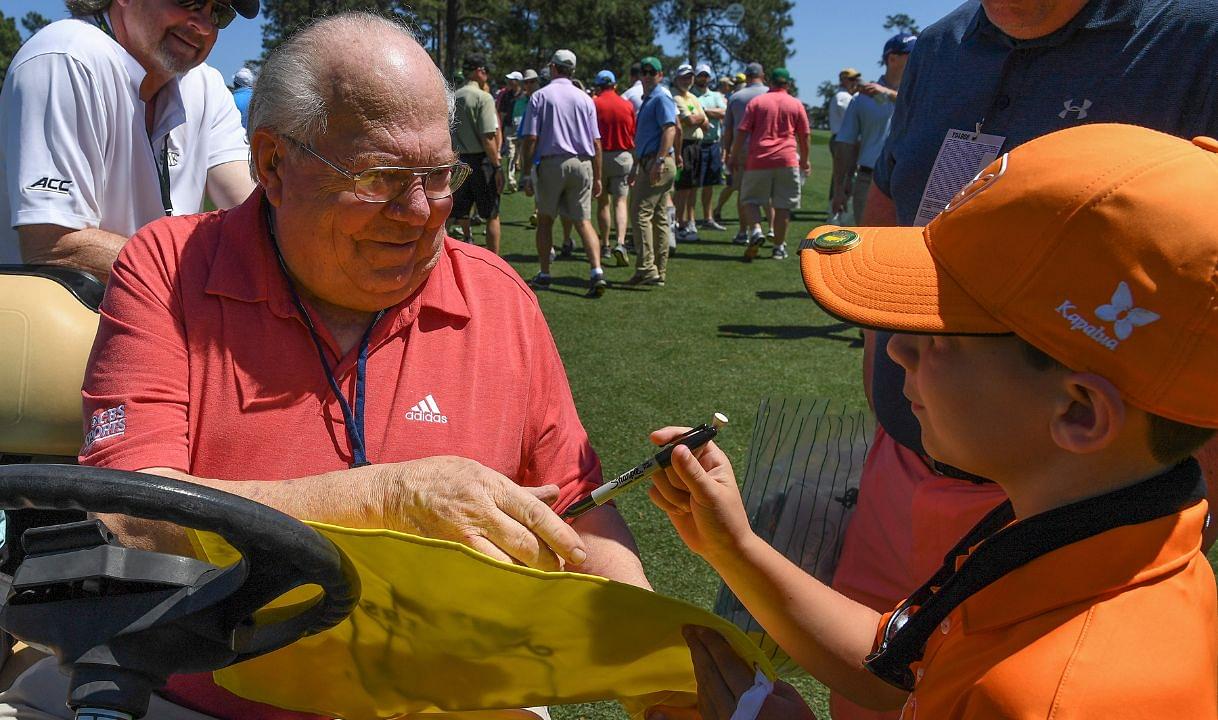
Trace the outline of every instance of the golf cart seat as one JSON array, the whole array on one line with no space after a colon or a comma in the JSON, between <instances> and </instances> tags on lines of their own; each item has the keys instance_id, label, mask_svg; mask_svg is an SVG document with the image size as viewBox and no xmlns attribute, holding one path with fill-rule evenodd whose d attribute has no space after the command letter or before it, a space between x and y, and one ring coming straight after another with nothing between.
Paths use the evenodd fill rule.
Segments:
<instances>
[{"instance_id":1,"label":"golf cart seat","mask_svg":"<svg viewBox=\"0 0 1218 720\"><path fill-rule=\"evenodd\" d=\"M0 455L77 456L83 437L80 390L86 365L99 322L98 310L105 287L89 273L64 267L20 265L0 265Z\"/></svg>"}]
</instances>

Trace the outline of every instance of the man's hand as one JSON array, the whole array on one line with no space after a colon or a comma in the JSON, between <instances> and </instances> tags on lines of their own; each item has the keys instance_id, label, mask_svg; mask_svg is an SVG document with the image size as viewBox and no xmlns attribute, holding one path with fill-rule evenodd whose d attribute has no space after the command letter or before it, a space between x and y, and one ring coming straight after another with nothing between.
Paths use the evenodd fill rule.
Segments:
<instances>
[{"instance_id":1,"label":"man's hand","mask_svg":"<svg viewBox=\"0 0 1218 720\"><path fill-rule=\"evenodd\" d=\"M638 174L638 170L639 162L633 163L629 172L627 176L627 182L628 186L633 187L636 182Z\"/></svg>"},{"instance_id":2,"label":"man's hand","mask_svg":"<svg viewBox=\"0 0 1218 720\"><path fill-rule=\"evenodd\" d=\"M845 188L840 187L835 189L831 202L831 212L835 214L843 212L846 210L847 197Z\"/></svg>"},{"instance_id":3,"label":"man's hand","mask_svg":"<svg viewBox=\"0 0 1218 720\"><path fill-rule=\"evenodd\" d=\"M720 634L705 627L687 626L683 632L691 653L697 685L698 700L697 709L657 706L646 713L647 720L730 720L736 710L740 698L755 682L755 672L734 651ZM774 683L773 691L765 700L757 716L757 720L816 720L815 715L793 686L779 680Z\"/></svg>"},{"instance_id":4,"label":"man's hand","mask_svg":"<svg viewBox=\"0 0 1218 720\"><path fill-rule=\"evenodd\" d=\"M653 474L654 486L648 490L652 501L667 514L682 540L693 551L714 563L712 558L732 553L748 538L753 536L730 461L713 441L692 452L686 446L678 446L672 451L670 467L657 469ZM657 445L665 445L689 429L679 427L667 427L651 433L651 441Z\"/></svg>"},{"instance_id":5,"label":"man's hand","mask_svg":"<svg viewBox=\"0 0 1218 720\"><path fill-rule=\"evenodd\" d=\"M548 505L558 497L557 486L525 488L475 461L454 456L440 456L386 466L381 475L381 517L368 519L382 522L385 527L433 538L457 541L494 558L545 570L560 570L564 564L581 565L587 556L583 541Z\"/></svg>"},{"instance_id":6,"label":"man's hand","mask_svg":"<svg viewBox=\"0 0 1218 720\"><path fill-rule=\"evenodd\" d=\"M661 177L664 161L661 157L657 157L653 163L649 175L650 182L652 186L659 185Z\"/></svg>"},{"instance_id":7,"label":"man's hand","mask_svg":"<svg viewBox=\"0 0 1218 720\"><path fill-rule=\"evenodd\" d=\"M809 160L805 159L801 159L800 164L800 171L805 175L809 175L811 172L811 165Z\"/></svg>"},{"instance_id":8,"label":"man's hand","mask_svg":"<svg viewBox=\"0 0 1218 720\"><path fill-rule=\"evenodd\" d=\"M497 194L502 194L504 189L506 177L503 167L501 165L494 168L494 182Z\"/></svg>"},{"instance_id":9,"label":"man's hand","mask_svg":"<svg viewBox=\"0 0 1218 720\"><path fill-rule=\"evenodd\" d=\"M601 196L603 189L603 184L601 178L594 178L592 186L592 193L593 197L599 198Z\"/></svg>"}]
</instances>

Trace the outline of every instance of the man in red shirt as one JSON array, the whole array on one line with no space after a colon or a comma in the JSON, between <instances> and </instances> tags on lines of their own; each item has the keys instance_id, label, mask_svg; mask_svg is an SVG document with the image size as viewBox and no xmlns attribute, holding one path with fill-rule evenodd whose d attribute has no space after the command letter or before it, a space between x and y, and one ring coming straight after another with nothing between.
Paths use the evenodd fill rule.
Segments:
<instances>
[{"instance_id":1,"label":"man in red shirt","mask_svg":"<svg viewBox=\"0 0 1218 720\"><path fill-rule=\"evenodd\" d=\"M760 223L760 207L769 204L774 208L773 228L774 236L773 259L786 259L785 237L789 224L791 210L799 206L803 176L810 172L808 149L809 129L807 113L802 103L789 94L790 73L780 66L770 72L770 91L750 101L734 139L730 155L734 172L743 172L741 188L742 213L752 228L744 258L747 263L756 257L765 239ZM748 138L748 154L743 153L746 134Z\"/></svg>"},{"instance_id":2,"label":"man in red shirt","mask_svg":"<svg viewBox=\"0 0 1218 720\"><path fill-rule=\"evenodd\" d=\"M633 167L635 113L632 104L617 93L615 88L616 78L610 70L601 70L594 79L598 90L594 100L602 145L602 193L597 199L600 237L608 244L610 227L611 207L617 242L611 250L617 265L622 268L629 264L626 242L627 218L628 178Z\"/></svg>"},{"instance_id":3,"label":"man in red shirt","mask_svg":"<svg viewBox=\"0 0 1218 720\"><path fill-rule=\"evenodd\" d=\"M601 482L600 465L577 416L563 367L536 299L511 267L486 250L444 238L453 187L464 178L450 144L445 84L437 68L407 30L381 18L351 13L322 20L283 45L267 59L250 107L251 161L260 189L234 210L155 221L133 236L115 263L83 389L87 436L79 458L85 464L160 474L246 496L299 518L351 526L389 528L462 542L489 555L548 570L568 566L644 586L646 582L628 530L614 508L604 506L567 525L556 514ZM281 720L302 715L240 699L212 684L210 674L173 677L163 697L217 719ZM107 516L106 522L130 544L173 551L185 541L177 527ZM293 110L289 89L303 85L315 92L323 109L313 114ZM64 708L62 695L37 706ZM522 717L516 709L494 717Z\"/></svg>"}]
</instances>

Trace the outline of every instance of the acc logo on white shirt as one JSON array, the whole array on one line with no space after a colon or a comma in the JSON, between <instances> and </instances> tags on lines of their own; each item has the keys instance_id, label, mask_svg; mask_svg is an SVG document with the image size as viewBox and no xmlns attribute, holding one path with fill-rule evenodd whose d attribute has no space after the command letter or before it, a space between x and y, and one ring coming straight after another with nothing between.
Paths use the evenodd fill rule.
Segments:
<instances>
[{"instance_id":1,"label":"acc logo on white shirt","mask_svg":"<svg viewBox=\"0 0 1218 720\"><path fill-rule=\"evenodd\" d=\"M448 420L447 416L442 414L432 394L428 394L425 398L412 407L405 415L405 419L422 422L440 424L447 424Z\"/></svg>"}]
</instances>

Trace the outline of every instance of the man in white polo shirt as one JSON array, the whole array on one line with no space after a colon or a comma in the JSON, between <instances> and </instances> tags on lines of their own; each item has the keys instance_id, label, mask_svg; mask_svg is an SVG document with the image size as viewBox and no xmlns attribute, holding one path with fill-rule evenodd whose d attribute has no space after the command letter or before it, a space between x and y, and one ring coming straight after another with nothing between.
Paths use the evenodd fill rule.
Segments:
<instances>
[{"instance_id":1,"label":"man in white polo shirt","mask_svg":"<svg viewBox=\"0 0 1218 720\"><path fill-rule=\"evenodd\" d=\"M237 109L220 73L203 63L222 29L239 13L250 19L258 13L259 0L123 0L67 0L71 18L50 24L27 41L12 61L0 97L0 262L63 265L85 269L105 281L120 248L137 229L160 216L199 213L205 193L220 208L235 206L253 190L248 168L248 149Z\"/></svg>"}]
</instances>

